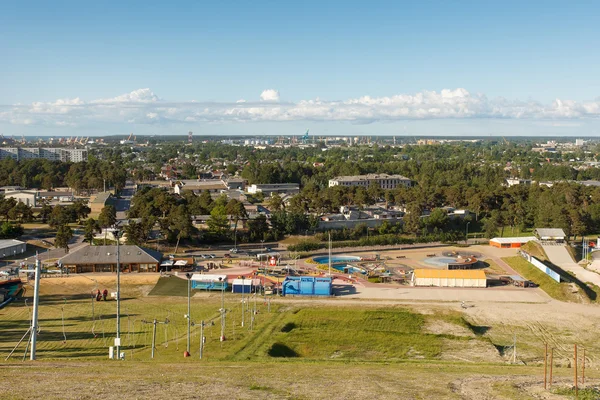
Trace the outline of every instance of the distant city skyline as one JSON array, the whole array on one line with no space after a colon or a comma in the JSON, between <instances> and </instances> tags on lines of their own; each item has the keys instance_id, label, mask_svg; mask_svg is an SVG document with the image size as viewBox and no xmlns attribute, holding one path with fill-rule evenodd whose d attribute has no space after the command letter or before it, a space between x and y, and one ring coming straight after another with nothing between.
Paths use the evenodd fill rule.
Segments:
<instances>
[{"instance_id":1,"label":"distant city skyline","mask_svg":"<svg viewBox=\"0 0 600 400\"><path fill-rule=\"evenodd\" d=\"M600 58L596 48L598 3L548 1L485 3L481 2L373 2L354 4L339 1L290 3L241 2L213 3L180 1L161 4L109 1L96 4L71 1L46 2L35 1L24 4L17 2L0 5L0 89L0 133L9 136L97 136L133 134L144 135L184 135L190 130L199 135L300 135L308 128L314 136L329 135L600 136L600 83L596 71Z\"/></svg>"}]
</instances>

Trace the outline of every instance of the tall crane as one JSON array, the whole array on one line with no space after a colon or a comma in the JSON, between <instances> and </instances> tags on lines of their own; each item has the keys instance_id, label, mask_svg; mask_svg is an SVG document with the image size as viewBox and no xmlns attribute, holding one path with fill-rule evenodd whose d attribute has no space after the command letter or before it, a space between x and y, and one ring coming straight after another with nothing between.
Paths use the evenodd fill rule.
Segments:
<instances>
[{"instance_id":1,"label":"tall crane","mask_svg":"<svg viewBox=\"0 0 600 400\"><path fill-rule=\"evenodd\" d=\"M303 144L307 144L309 140L309 129L307 129L307 130L302 138L302 142Z\"/></svg>"}]
</instances>

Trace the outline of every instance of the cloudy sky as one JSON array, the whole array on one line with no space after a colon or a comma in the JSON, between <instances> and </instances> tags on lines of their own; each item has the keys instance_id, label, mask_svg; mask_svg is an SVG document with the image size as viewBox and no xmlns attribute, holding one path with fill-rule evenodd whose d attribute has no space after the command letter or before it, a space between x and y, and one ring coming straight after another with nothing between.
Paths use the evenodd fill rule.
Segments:
<instances>
[{"instance_id":1,"label":"cloudy sky","mask_svg":"<svg viewBox=\"0 0 600 400\"><path fill-rule=\"evenodd\" d=\"M0 2L0 134L85 136L119 134L185 134L189 129L198 134L300 134L308 128L315 135L549 135L600 136L600 90L597 16L600 12L599 2L498 2L493 6L478 1L444 2L340 2L336 1L274 2L156 2L100 2L93 4L78 1L38 2Z\"/></svg>"}]
</instances>

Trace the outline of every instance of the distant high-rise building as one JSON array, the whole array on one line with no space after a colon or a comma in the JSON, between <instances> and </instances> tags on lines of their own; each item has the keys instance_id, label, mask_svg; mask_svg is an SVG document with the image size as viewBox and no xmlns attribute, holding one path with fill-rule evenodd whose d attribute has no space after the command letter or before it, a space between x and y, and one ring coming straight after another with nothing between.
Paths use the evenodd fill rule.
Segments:
<instances>
[{"instance_id":1,"label":"distant high-rise building","mask_svg":"<svg viewBox=\"0 0 600 400\"><path fill-rule=\"evenodd\" d=\"M48 148L39 148L36 147L32 148L0 148L0 160L8 158L12 158L18 161L30 159L46 159L51 161L78 162L87 161L88 157L88 153L87 149Z\"/></svg>"}]
</instances>

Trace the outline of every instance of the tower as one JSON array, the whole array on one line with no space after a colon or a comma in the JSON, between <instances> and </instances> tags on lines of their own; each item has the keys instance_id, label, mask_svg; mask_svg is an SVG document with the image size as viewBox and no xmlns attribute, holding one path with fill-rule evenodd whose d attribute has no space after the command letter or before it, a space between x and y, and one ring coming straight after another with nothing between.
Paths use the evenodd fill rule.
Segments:
<instances>
[{"instance_id":1,"label":"tower","mask_svg":"<svg viewBox=\"0 0 600 400\"><path fill-rule=\"evenodd\" d=\"M192 143L193 141L193 133L194 132L190 131L188 133L188 143Z\"/></svg>"}]
</instances>

